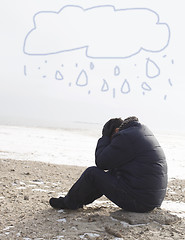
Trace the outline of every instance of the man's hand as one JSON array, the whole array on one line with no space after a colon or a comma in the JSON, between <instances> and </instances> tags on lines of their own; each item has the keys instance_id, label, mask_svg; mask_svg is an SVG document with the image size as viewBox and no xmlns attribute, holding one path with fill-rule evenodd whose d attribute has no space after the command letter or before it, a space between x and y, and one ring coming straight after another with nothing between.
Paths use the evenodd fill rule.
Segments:
<instances>
[{"instance_id":1,"label":"man's hand","mask_svg":"<svg viewBox=\"0 0 185 240\"><path fill-rule=\"evenodd\" d=\"M110 119L104 126L102 131L102 135L105 136L112 137L113 133L114 133L116 128L120 128L118 127L122 124L123 120L120 118L113 118L115 119Z\"/></svg>"}]
</instances>

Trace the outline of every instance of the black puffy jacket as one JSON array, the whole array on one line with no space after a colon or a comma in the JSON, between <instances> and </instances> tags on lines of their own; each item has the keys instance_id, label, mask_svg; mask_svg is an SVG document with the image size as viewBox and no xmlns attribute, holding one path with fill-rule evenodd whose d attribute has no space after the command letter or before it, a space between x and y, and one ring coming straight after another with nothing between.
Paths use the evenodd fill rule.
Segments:
<instances>
[{"instance_id":1,"label":"black puffy jacket","mask_svg":"<svg viewBox=\"0 0 185 240\"><path fill-rule=\"evenodd\" d=\"M110 170L110 172L118 178L122 188L131 196L143 204L150 207L159 207L165 197L167 185L167 165L164 153L161 147L152 132L145 126L135 121L128 123L127 128L120 131L113 136L111 141L109 137L104 136L98 140L95 155L95 161L98 168L106 170Z\"/></svg>"}]
</instances>

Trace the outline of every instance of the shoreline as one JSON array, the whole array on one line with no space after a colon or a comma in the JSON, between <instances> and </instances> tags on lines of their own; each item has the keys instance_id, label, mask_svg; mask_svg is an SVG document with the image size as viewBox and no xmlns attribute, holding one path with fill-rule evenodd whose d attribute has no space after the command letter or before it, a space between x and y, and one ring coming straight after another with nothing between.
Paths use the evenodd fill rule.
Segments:
<instances>
[{"instance_id":1,"label":"shoreline","mask_svg":"<svg viewBox=\"0 0 185 240\"><path fill-rule=\"evenodd\" d=\"M55 164L69 165L85 166L87 167L95 165L94 160L94 154L98 139L101 137L101 130L99 129L61 129L40 128L12 126L13 127L0 125L0 137L1 141L0 152L0 159L10 159L34 161L45 162ZM168 173L169 179L176 178L181 179L185 179L184 175L185 167L185 150L184 146L185 136L179 136L156 134L156 136L165 153L168 166Z\"/></svg>"},{"instance_id":2,"label":"shoreline","mask_svg":"<svg viewBox=\"0 0 185 240\"><path fill-rule=\"evenodd\" d=\"M62 210L58 211L51 208L48 202L51 197L58 197L67 192L72 185L79 177L86 167L67 165L61 165L32 161L27 161L7 159L0 159L0 169L1 173L0 180L0 201L1 209L0 232L0 239L81 239L124 239L125 235L129 239L166 239L183 239L185 228L185 218L179 217L178 213L175 214L168 210L162 208L156 209L150 213L141 214L125 212L112 203L105 197L103 197L81 209L75 211L69 210ZM178 202L185 203L185 180L171 179L169 183L165 201Z\"/></svg>"}]
</instances>

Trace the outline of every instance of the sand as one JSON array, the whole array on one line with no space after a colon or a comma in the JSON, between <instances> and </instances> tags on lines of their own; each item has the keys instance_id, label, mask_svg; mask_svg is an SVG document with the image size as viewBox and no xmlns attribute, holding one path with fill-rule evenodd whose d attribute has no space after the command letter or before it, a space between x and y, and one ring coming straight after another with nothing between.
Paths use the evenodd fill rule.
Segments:
<instances>
[{"instance_id":1,"label":"sand","mask_svg":"<svg viewBox=\"0 0 185 240\"><path fill-rule=\"evenodd\" d=\"M6 159L0 159L0 239L23 239L27 240L32 239L115 239L140 239L144 240L149 239L185 239L185 218L177 216L166 210L159 208L149 213L142 214L125 212L110 202L107 198L103 197L93 203L81 209L73 211L71 210L57 210L53 209L49 206L48 201L51 197L57 197L66 193L68 190L81 174L85 168L84 167L57 165L47 163ZM165 201L176 201L185 203L185 196L184 192L185 186L185 180L172 179L169 183Z\"/></svg>"}]
</instances>

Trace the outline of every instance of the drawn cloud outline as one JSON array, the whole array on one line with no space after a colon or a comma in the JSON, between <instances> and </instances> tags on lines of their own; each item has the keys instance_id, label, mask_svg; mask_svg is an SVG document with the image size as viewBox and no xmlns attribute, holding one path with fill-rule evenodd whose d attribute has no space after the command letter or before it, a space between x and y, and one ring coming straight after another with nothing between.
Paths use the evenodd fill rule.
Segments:
<instances>
[{"instance_id":1,"label":"drawn cloud outline","mask_svg":"<svg viewBox=\"0 0 185 240\"><path fill-rule=\"evenodd\" d=\"M23 45L23 50L24 54L29 55L41 56L52 55L64 52L68 52L76 50L85 49L85 51L86 57L94 59L120 59L129 58L135 55L136 55L142 51L154 53L163 51L169 44L171 34L170 29L170 28L167 23L160 23L160 19L158 13L155 12L155 11L148 8L133 8L117 9L112 5L104 5L96 6L88 8L85 9L80 6L76 5L66 5L63 7L58 11L40 11L34 14L33 19L34 26L26 35ZM157 50L149 50L143 47L141 47L135 52L129 55L125 56L90 56L88 53L89 46L87 45L82 46L69 49L54 51L49 52L45 53L31 53L26 51L26 47L27 41L30 36L37 28L36 22L36 18L39 14L48 13L59 14L66 8L70 8L68 7L79 8L85 12L85 11L89 11L98 8L108 8L106 7L112 8L115 12L133 10L145 10L150 12L156 15L157 16L157 20L156 25L164 25L167 27L168 31L168 38L166 43L161 49Z\"/></svg>"}]
</instances>

